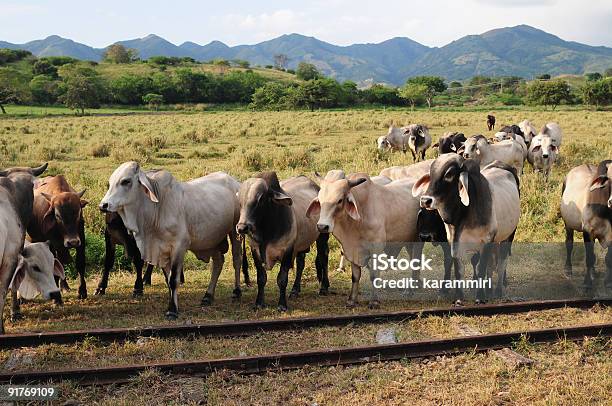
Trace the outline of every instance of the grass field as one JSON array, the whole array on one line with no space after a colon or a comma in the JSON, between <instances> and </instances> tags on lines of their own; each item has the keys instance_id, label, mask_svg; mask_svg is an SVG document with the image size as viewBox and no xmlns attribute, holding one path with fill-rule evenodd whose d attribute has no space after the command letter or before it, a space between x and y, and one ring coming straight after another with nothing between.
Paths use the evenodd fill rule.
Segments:
<instances>
[{"instance_id":1,"label":"grass field","mask_svg":"<svg viewBox=\"0 0 612 406\"><path fill-rule=\"evenodd\" d=\"M445 131L460 131L468 135L486 133L486 112L449 112L361 110L312 112L209 112L194 114L70 117L20 117L0 118L0 167L50 163L48 174L65 174L76 189L88 188L85 197L91 202L85 209L88 237L88 285L90 298L79 302L74 291L67 292L63 309L38 301L21 306L26 319L15 324L7 323L6 332L162 324L167 292L161 274L156 270L152 287L147 287L141 300L130 297L133 278L125 261L118 260L121 271L112 274L106 297L93 297L103 254L103 218L96 207L106 190L109 175L122 161L139 160L144 168L166 168L182 181L221 169L242 180L259 170L274 169L283 177L342 168L347 172L362 171L374 175L387 166L410 164L412 159L400 154L380 156L374 142L391 124L426 123L435 139ZM107 404L159 403L196 404L207 397L209 403L368 404L402 403L418 395L421 403L472 404L536 403L605 404L612 389L611 341L592 340L584 344L561 343L520 349L539 363L531 370L511 371L491 354L476 354L419 362L403 362L351 368L309 369L250 378L221 374L208 378L168 379L151 372L121 389L80 390L64 384L64 398ZM549 121L557 121L565 131L560 160L547 182L527 166L522 181L522 214L515 240L523 242L563 242L564 234L558 211L563 177L571 167L587 162L595 163L612 157L612 112L503 110L496 113L499 126L528 118L538 127ZM105 365L163 357L170 359L231 355L237 352L258 353L372 342L376 329L352 327L281 335L264 335L233 343L226 341L160 342L106 346L95 342L30 351L0 352L0 365L16 361L16 369L29 369L44 365L61 366L92 364ZM289 302L290 312L280 316L272 307L253 312L255 288L247 289L240 303L231 303L232 271L223 270L214 305L204 309L198 306L210 276L208 267L189 256L186 266L186 283L178 289L182 317L175 323L363 312L364 306L348 311L344 305L350 286L350 273L334 270L340 257L337 244L332 240L330 278L335 295L318 297L312 254L307 259L302 296ZM569 310L486 319L458 320L431 319L398 326L401 340L453 335L456 322L474 323L483 332L612 321L611 312L599 309L589 312ZM383 311L446 304L443 298L436 302L383 302ZM276 284L269 281L266 294L269 304L277 299ZM164 349L177 347L180 351L172 354Z\"/></svg>"}]
</instances>

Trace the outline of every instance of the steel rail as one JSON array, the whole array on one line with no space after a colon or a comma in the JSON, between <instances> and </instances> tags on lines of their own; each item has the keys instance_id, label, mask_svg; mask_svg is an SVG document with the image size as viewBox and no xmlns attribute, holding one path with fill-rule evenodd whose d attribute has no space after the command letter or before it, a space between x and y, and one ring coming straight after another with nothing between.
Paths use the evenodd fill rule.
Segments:
<instances>
[{"instance_id":1,"label":"steel rail","mask_svg":"<svg viewBox=\"0 0 612 406\"><path fill-rule=\"evenodd\" d=\"M169 338L174 337L235 337L253 335L263 332L280 331L321 327L345 326L351 324L377 323L405 321L423 317L437 316L442 317L453 315L470 316L485 316L521 313L570 307L575 308L589 308L597 305L612 306L612 299L579 299L575 300L558 300L538 301L439 308L416 310L316 317L308 317L254 320L246 320L242 321L149 327L121 328L83 330L10 334L0 335L0 349L7 349L23 347L32 347L49 344L71 344L82 341L87 338L92 338L102 342L118 342L145 337Z\"/></svg>"},{"instance_id":2,"label":"steel rail","mask_svg":"<svg viewBox=\"0 0 612 406\"><path fill-rule=\"evenodd\" d=\"M380 345L339 348L220 359L157 363L111 367L24 372L0 372L0 384L25 384L57 382L68 380L81 385L124 383L148 370L156 370L164 374L199 376L204 376L220 370L227 370L241 374L258 374L270 371L292 370L310 366L325 366L348 365L445 355L449 356L469 352L480 352L508 347L523 339L534 344L550 343L560 340L580 341L587 337L612 337L612 323L501 333Z\"/></svg>"}]
</instances>

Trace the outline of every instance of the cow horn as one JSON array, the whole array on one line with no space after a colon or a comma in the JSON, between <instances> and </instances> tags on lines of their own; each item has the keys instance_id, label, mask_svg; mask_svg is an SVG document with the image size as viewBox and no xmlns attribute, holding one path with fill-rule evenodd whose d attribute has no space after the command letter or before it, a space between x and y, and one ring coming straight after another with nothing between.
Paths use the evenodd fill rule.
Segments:
<instances>
[{"instance_id":1,"label":"cow horn","mask_svg":"<svg viewBox=\"0 0 612 406\"><path fill-rule=\"evenodd\" d=\"M78 194L79 198L82 198L85 193L87 190L86 188L84 189L80 192Z\"/></svg>"},{"instance_id":2,"label":"cow horn","mask_svg":"<svg viewBox=\"0 0 612 406\"><path fill-rule=\"evenodd\" d=\"M349 188L352 188L359 185L367 180L366 178L362 177L355 180L348 180L348 184Z\"/></svg>"},{"instance_id":3,"label":"cow horn","mask_svg":"<svg viewBox=\"0 0 612 406\"><path fill-rule=\"evenodd\" d=\"M48 163L44 163L44 164L40 166L35 168L31 168L32 175L35 176L39 176L43 173L44 173L48 166Z\"/></svg>"}]
</instances>

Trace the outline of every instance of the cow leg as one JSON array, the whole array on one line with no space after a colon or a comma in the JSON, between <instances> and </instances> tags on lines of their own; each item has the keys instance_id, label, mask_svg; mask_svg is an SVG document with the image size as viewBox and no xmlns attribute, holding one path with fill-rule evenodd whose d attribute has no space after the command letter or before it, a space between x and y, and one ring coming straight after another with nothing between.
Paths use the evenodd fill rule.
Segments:
<instances>
[{"instance_id":1,"label":"cow leg","mask_svg":"<svg viewBox=\"0 0 612 406\"><path fill-rule=\"evenodd\" d=\"M212 256L212 268L211 279L207 290L201 301L201 306L207 306L212 304L214 300L214 296L219 277L222 270L223 265L224 261L224 255L220 251L216 251Z\"/></svg>"},{"instance_id":2,"label":"cow leg","mask_svg":"<svg viewBox=\"0 0 612 406\"><path fill-rule=\"evenodd\" d=\"M16 322L19 320L23 319L24 317L20 311L20 303L17 297L17 289L12 289L11 292L11 320L12 322Z\"/></svg>"},{"instance_id":3,"label":"cow leg","mask_svg":"<svg viewBox=\"0 0 612 406\"><path fill-rule=\"evenodd\" d=\"M586 270L584 281L584 286L588 289L593 288L593 281L595 260L594 247L594 242L591 237L587 232L583 232L584 244L585 248Z\"/></svg>"},{"instance_id":4,"label":"cow leg","mask_svg":"<svg viewBox=\"0 0 612 406\"><path fill-rule=\"evenodd\" d=\"M140 256L138 256L133 258L133 262L136 273L136 278L134 286L133 295L134 298L143 296L144 292L143 280L142 269L144 265L144 262Z\"/></svg>"},{"instance_id":5,"label":"cow leg","mask_svg":"<svg viewBox=\"0 0 612 406\"><path fill-rule=\"evenodd\" d=\"M249 274L249 265L247 256L246 245L246 238L244 238L242 244L242 262L241 267L244 279L244 283L249 287L252 286L252 285Z\"/></svg>"},{"instance_id":6,"label":"cow leg","mask_svg":"<svg viewBox=\"0 0 612 406\"><path fill-rule=\"evenodd\" d=\"M414 151L412 149L410 150L413 158L413 162L416 162L417 161L417 157Z\"/></svg>"},{"instance_id":7,"label":"cow leg","mask_svg":"<svg viewBox=\"0 0 612 406\"><path fill-rule=\"evenodd\" d=\"M155 267L151 264L149 264L148 263L147 268L143 277L143 283L150 286L151 285L151 281L153 269Z\"/></svg>"},{"instance_id":8,"label":"cow leg","mask_svg":"<svg viewBox=\"0 0 612 406\"><path fill-rule=\"evenodd\" d=\"M441 242L440 245L443 251L444 265L444 280L447 281L451 279L451 271L453 260L451 252L450 245L448 242ZM443 284L439 292L443 295L448 295L449 289Z\"/></svg>"},{"instance_id":9,"label":"cow leg","mask_svg":"<svg viewBox=\"0 0 612 406\"><path fill-rule=\"evenodd\" d=\"M265 307L265 286L267 282L267 273L263 266L262 262L259 255L257 251L251 248L252 257L256 268L257 274L257 286L258 288L256 300L254 308L256 309Z\"/></svg>"},{"instance_id":10,"label":"cow leg","mask_svg":"<svg viewBox=\"0 0 612 406\"><path fill-rule=\"evenodd\" d=\"M572 264L571 260L573 248L574 236L574 231L570 229L566 228L565 230L566 234L565 244L566 250L566 259L564 272L567 277L571 277L572 273Z\"/></svg>"},{"instance_id":11,"label":"cow leg","mask_svg":"<svg viewBox=\"0 0 612 406\"><path fill-rule=\"evenodd\" d=\"M503 288L507 285L506 274L507 264L511 249L512 241L507 241L501 243L497 260L497 265L498 279L497 284L495 290L495 297L499 298L503 297Z\"/></svg>"},{"instance_id":12,"label":"cow leg","mask_svg":"<svg viewBox=\"0 0 612 406\"><path fill-rule=\"evenodd\" d=\"M279 295L278 310L281 312L287 311L288 307L287 302L287 297L286 293L288 282L288 273L292 266L293 258L293 247L292 247L286 251L282 259L280 269L277 278L277 283L279 290Z\"/></svg>"},{"instance_id":13,"label":"cow leg","mask_svg":"<svg viewBox=\"0 0 612 406\"><path fill-rule=\"evenodd\" d=\"M329 234L325 233L321 233L316 241L317 254L315 260L315 265L317 272L317 278L320 284L319 295L326 296L329 292L329 288L330 284L328 274L329 250L329 246L328 242L329 238Z\"/></svg>"},{"instance_id":14,"label":"cow leg","mask_svg":"<svg viewBox=\"0 0 612 406\"><path fill-rule=\"evenodd\" d=\"M290 293L290 298L294 298L298 297L301 290L301 282L303 270L305 266L305 260L306 252L299 252L296 257L296 275L294 283L292 289Z\"/></svg>"},{"instance_id":15,"label":"cow leg","mask_svg":"<svg viewBox=\"0 0 612 406\"><path fill-rule=\"evenodd\" d=\"M85 251L86 247L85 234L84 221L81 219L79 223L79 236L81 240L81 244L76 250L76 268L79 274L80 282L78 292L78 299L87 299L87 291L85 277Z\"/></svg>"},{"instance_id":16,"label":"cow leg","mask_svg":"<svg viewBox=\"0 0 612 406\"><path fill-rule=\"evenodd\" d=\"M478 266L478 279L482 285L484 280L487 276L487 270L492 252L493 248L493 243L486 243L482 249ZM476 304L485 303L487 298L486 293L486 289L479 286L476 290Z\"/></svg>"},{"instance_id":17,"label":"cow leg","mask_svg":"<svg viewBox=\"0 0 612 406\"><path fill-rule=\"evenodd\" d=\"M343 253L341 253L341 256L340 261L338 266L337 271L341 271L344 272L345 270L345 263L346 261Z\"/></svg>"},{"instance_id":18,"label":"cow leg","mask_svg":"<svg viewBox=\"0 0 612 406\"><path fill-rule=\"evenodd\" d=\"M361 267L351 262L352 276L352 283L350 295L347 302L347 307L355 307L357 304L360 276L361 278Z\"/></svg>"},{"instance_id":19,"label":"cow leg","mask_svg":"<svg viewBox=\"0 0 612 406\"><path fill-rule=\"evenodd\" d=\"M452 258L453 262L454 272L454 280L461 280L463 273L463 265L460 258ZM460 304L464 299L464 295L463 291L458 284L455 291L455 303Z\"/></svg>"},{"instance_id":20,"label":"cow leg","mask_svg":"<svg viewBox=\"0 0 612 406\"><path fill-rule=\"evenodd\" d=\"M104 295L107 287L110 271L112 268L115 261L115 244L113 244L110 234L106 228L105 230L104 236L105 238L105 251L104 266L101 278L99 282L96 290L94 295Z\"/></svg>"},{"instance_id":21,"label":"cow leg","mask_svg":"<svg viewBox=\"0 0 612 406\"><path fill-rule=\"evenodd\" d=\"M424 151L421 151L421 161L424 161L425 159L426 150L422 150Z\"/></svg>"},{"instance_id":22,"label":"cow leg","mask_svg":"<svg viewBox=\"0 0 612 406\"><path fill-rule=\"evenodd\" d=\"M608 246L606 255L605 259L606 271L606 276L604 282L604 287L608 289L612 289L612 244L608 242Z\"/></svg>"},{"instance_id":23,"label":"cow leg","mask_svg":"<svg viewBox=\"0 0 612 406\"><path fill-rule=\"evenodd\" d=\"M242 255L241 242L234 227L233 227L229 237L231 245L231 249L232 261L233 266L235 275L235 287L232 294L232 299L238 299L241 297L240 278Z\"/></svg>"},{"instance_id":24,"label":"cow leg","mask_svg":"<svg viewBox=\"0 0 612 406\"><path fill-rule=\"evenodd\" d=\"M178 291L177 291L182 270L182 257L180 261L173 261L169 269L165 270L167 277L169 292L169 300L168 307L167 311L165 315L167 320L176 320L178 317Z\"/></svg>"},{"instance_id":25,"label":"cow leg","mask_svg":"<svg viewBox=\"0 0 612 406\"><path fill-rule=\"evenodd\" d=\"M480 253L476 253L474 254L473 254L470 260L470 262L473 268L473 279L477 279L477 270L478 264L480 260Z\"/></svg>"}]
</instances>

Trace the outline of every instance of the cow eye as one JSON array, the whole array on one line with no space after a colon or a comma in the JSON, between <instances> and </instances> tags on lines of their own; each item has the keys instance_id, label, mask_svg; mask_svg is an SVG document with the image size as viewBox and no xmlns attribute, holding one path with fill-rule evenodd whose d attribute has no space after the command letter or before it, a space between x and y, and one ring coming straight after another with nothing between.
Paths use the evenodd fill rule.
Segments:
<instances>
[{"instance_id":1,"label":"cow eye","mask_svg":"<svg viewBox=\"0 0 612 406\"><path fill-rule=\"evenodd\" d=\"M131 179L124 179L120 182L121 186L129 186L131 183Z\"/></svg>"},{"instance_id":2,"label":"cow eye","mask_svg":"<svg viewBox=\"0 0 612 406\"><path fill-rule=\"evenodd\" d=\"M337 203L337 204L341 204L342 203L344 199L340 199Z\"/></svg>"},{"instance_id":3,"label":"cow eye","mask_svg":"<svg viewBox=\"0 0 612 406\"><path fill-rule=\"evenodd\" d=\"M35 264L32 268L33 271L36 272L41 272L40 268L36 265Z\"/></svg>"},{"instance_id":4,"label":"cow eye","mask_svg":"<svg viewBox=\"0 0 612 406\"><path fill-rule=\"evenodd\" d=\"M455 176L455 171L451 169L445 173L443 180L447 182L451 182L454 180Z\"/></svg>"}]
</instances>

